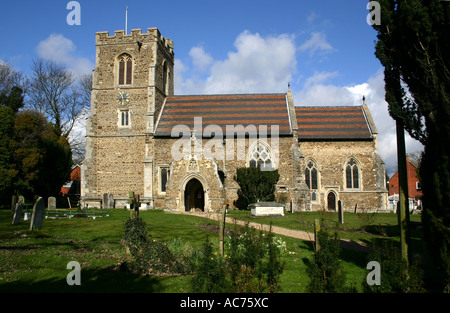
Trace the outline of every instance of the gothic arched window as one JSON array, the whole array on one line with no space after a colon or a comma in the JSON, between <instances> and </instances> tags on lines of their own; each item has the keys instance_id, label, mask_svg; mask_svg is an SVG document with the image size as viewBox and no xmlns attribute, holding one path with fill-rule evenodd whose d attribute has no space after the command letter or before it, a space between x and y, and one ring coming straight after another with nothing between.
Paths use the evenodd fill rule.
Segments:
<instances>
[{"instance_id":1,"label":"gothic arched window","mask_svg":"<svg viewBox=\"0 0 450 313\"><path fill-rule=\"evenodd\" d=\"M257 167L261 169L271 169L273 168L272 159L270 148L268 144L263 141L258 140L251 148L249 152L249 165L252 169Z\"/></svg>"},{"instance_id":2,"label":"gothic arched window","mask_svg":"<svg viewBox=\"0 0 450 313\"><path fill-rule=\"evenodd\" d=\"M351 158L347 163L345 170L346 184L346 188L351 189L356 189L360 188L360 169L358 166L358 164L355 159Z\"/></svg>"},{"instance_id":3,"label":"gothic arched window","mask_svg":"<svg viewBox=\"0 0 450 313\"><path fill-rule=\"evenodd\" d=\"M132 84L132 70L133 72L132 65L132 59L130 55L126 54L122 54L119 58L118 74L119 78L118 81L119 85L128 85Z\"/></svg>"},{"instance_id":4,"label":"gothic arched window","mask_svg":"<svg viewBox=\"0 0 450 313\"><path fill-rule=\"evenodd\" d=\"M306 167L305 172L305 182L311 191L311 200L313 201L317 201L318 178L318 173L317 166L311 161L309 161Z\"/></svg>"}]
</instances>

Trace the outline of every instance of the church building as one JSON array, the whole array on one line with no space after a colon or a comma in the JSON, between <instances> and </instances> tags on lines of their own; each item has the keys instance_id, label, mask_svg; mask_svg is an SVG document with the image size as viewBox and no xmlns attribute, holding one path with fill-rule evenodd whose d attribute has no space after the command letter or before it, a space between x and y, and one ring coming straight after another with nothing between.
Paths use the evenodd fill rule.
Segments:
<instances>
[{"instance_id":1,"label":"church building","mask_svg":"<svg viewBox=\"0 0 450 313\"><path fill-rule=\"evenodd\" d=\"M355 207L372 211L386 211L388 207L388 196L385 179L385 165L378 153L377 138L378 134L367 105L326 107L310 106L296 107L289 86L285 93L198 95L174 95L174 46L172 41L162 36L157 28L149 28L146 33L136 28L129 34L117 30L112 37L106 32L96 32L96 56L91 99L91 113L86 126L85 159L81 167L81 200L83 206L101 207L103 195L112 195L116 209L126 207L130 190L139 195L141 209L160 208L182 211L218 211L226 200L231 209L235 208L239 187L233 178L239 167L259 167L263 170L277 169L281 177L275 187L276 199L285 203L286 209L294 211L323 210L336 210L340 199L345 211L353 211Z\"/></svg>"}]
</instances>

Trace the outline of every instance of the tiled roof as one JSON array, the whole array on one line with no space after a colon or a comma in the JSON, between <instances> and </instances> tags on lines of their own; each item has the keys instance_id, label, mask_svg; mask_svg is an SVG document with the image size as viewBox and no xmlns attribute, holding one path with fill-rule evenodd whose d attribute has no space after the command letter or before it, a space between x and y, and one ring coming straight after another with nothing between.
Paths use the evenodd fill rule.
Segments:
<instances>
[{"instance_id":1,"label":"tiled roof","mask_svg":"<svg viewBox=\"0 0 450 313\"><path fill-rule=\"evenodd\" d=\"M310 140L315 140L320 139L324 140L331 139L371 139L372 135L367 122L363 111L363 107L359 106L353 106L351 107L296 107L296 113L298 125L298 135L299 139Z\"/></svg>"},{"instance_id":2,"label":"tiled roof","mask_svg":"<svg viewBox=\"0 0 450 313\"><path fill-rule=\"evenodd\" d=\"M226 125L241 125L245 127L253 124L258 130L260 125L267 125L267 135L270 136L271 125L279 125L279 135L291 134L286 98L286 94L242 94L240 95L212 95L190 96L171 96L167 97L165 104L157 125L155 136L171 136L171 132L174 126L179 125L185 125L194 130L194 117L201 117L203 131L207 125L216 125L220 127L225 136ZM208 129L213 130L210 126Z\"/></svg>"}]
</instances>

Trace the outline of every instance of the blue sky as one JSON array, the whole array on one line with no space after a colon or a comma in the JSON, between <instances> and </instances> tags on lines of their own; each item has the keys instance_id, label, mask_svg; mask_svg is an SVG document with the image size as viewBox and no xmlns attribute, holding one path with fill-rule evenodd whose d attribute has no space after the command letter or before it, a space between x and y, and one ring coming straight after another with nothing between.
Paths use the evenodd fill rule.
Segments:
<instances>
[{"instance_id":1,"label":"blue sky","mask_svg":"<svg viewBox=\"0 0 450 313\"><path fill-rule=\"evenodd\" d=\"M396 169L395 123L388 115L384 94L383 69L373 52L377 33L365 22L369 11L364 0L319 0L315 1L293 0L196 0L148 1L121 0L117 1L91 0L78 0L81 7L81 25L67 25L66 18L70 11L66 9L68 1L18 1L3 2L0 29L2 40L0 52L0 60L8 62L18 70L28 74L33 59L40 57L53 59L65 65L77 75L91 72L95 63L95 32L108 30L112 36L114 30L125 29L125 7L128 6L128 31L137 28L145 30L150 27L158 27L162 35L174 41L175 49L175 90L177 94L286 92L288 81L293 92L296 105L360 105L364 94L379 131L379 151L387 166L390 176ZM407 151L412 152L422 149L421 145L407 136Z\"/></svg>"}]
</instances>

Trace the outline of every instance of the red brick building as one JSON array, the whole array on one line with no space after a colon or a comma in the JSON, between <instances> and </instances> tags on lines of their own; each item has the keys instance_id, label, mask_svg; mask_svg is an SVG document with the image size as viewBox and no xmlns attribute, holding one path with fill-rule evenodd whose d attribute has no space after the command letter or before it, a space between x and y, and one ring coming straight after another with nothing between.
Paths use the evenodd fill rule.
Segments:
<instances>
[{"instance_id":1,"label":"red brick building","mask_svg":"<svg viewBox=\"0 0 450 313\"><path fill-rule=\"evenodd\" d=\"M414 199L414 206L420 206L420 200L423 194L421 188L419 179L417 173L418 165L417 161L410 160L409 156L407 154L407 166L408 188L408 193L409 197ZM390 178L389 183L389 196L398 195L399 193L399 176L398 171Z\"/></svg>"},{"instance_id":2,"label":"red brick building","mask_svg":"<svg viewBox=\"0 0 450 313\"><path fill-rule=\"evenodd\" d=\"M69 195L67 194L74 195L79 195L80 193L81 170L81 168L79 165L75 165L72 170L71 174L70 175L70 179L66 184L61 187L60 192L61 195Z\"/></svg>"}]
</instances>

